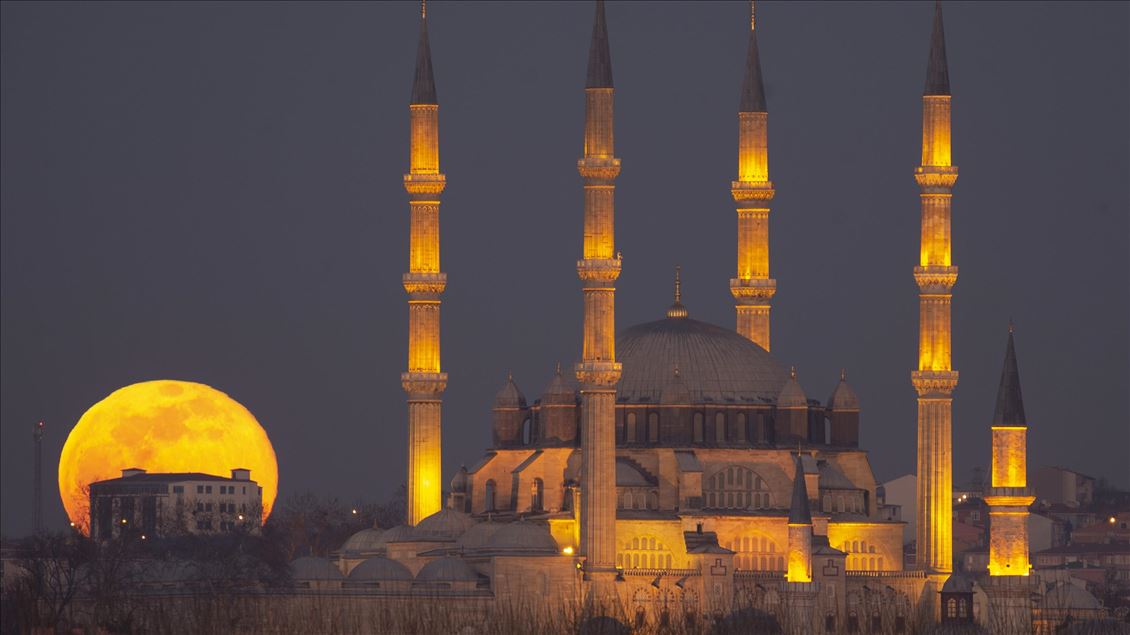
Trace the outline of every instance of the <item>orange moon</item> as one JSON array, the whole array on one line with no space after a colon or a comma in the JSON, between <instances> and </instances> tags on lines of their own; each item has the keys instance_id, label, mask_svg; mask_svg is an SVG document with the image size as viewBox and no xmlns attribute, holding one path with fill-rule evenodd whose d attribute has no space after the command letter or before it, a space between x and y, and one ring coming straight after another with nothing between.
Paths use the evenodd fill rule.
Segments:
<instances>
[{"instance_id":1,"label":"orange moon","mask_svg":"<svg viewBox=\"0 0 1130 635\"><path fill-rule=\"evenodd\" d=\"M278 474L276 456L265 430L247 409L224 393L200 383L171 380L157 380L134 384L115 391L85 412L70 433L60 456L58 479L61 498L70 520L85 532L88 526L89 501L83 491L90 483L120 477L122 469L136 467L152 472L199 472L228 477L232 468L250 468L252 477L262 488L263 520L268 517L277 494Z\"/></svg>"}]
</instances>

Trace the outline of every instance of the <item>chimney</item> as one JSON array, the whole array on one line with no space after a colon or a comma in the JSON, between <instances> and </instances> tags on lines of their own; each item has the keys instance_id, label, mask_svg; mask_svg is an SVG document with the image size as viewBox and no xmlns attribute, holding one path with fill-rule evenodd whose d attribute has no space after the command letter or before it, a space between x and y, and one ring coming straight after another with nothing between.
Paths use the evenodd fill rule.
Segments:
<instances>
[{"instance_id":1,"label":"chimney","mask_svg":"<svg viewBox=\"0 0 1130 635\"><path fill-rule=\"evenodd\" d=\"M246 481L250 481L250 470L243 468L235 468L231 470L231 476L232 480Z\"/></svg>"},{"instance_id":2,"label":"chimney","mask_svg":"<svg viewBox=\"0 0 1130 635\"><path fill-rule=\"evenodd\" d=\"M145 469L134 467L130 468L126 468L121 471L121 477L126 478L146 473Z\"/></svg>"}]
</instances>

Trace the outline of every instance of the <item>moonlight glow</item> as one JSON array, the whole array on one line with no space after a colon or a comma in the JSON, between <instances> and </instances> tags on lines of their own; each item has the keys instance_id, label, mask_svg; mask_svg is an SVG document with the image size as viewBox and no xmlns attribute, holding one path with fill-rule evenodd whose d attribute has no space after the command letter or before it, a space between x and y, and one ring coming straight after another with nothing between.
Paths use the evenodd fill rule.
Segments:
<instances>
[{"instance_id":1,"label":"moonlight glow","mask_svg":"<svg viewBox=\"0 0 1130 635\"><path fill-rule=\"evenodd\" d=\"M87 526L89 502L84 493L86 486L93 482L119 477L123 468L137 467L152 472L200 472L229 477L231 468L247 468L262 488L263 518L268 517L277 493L278 473L274 450L263 428L248 410L225 394L203 384L170 380L158 380L135 384L119 389L94 405L82 416L69 435L61 454L58 474L60 495L70 520L85 530Z\"/></svg>"}]
</instances>

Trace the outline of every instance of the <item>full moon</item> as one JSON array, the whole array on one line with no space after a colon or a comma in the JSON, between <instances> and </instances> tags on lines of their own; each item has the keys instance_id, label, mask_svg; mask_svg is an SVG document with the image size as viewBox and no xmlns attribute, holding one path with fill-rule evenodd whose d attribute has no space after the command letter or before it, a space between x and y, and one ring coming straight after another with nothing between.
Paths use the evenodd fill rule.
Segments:
<instances>
[{"instance_id":1,"label":"full moon","mask_svg":"<svg viewBox=\"0 0 1130 635\"><path fill-rule=\"evenodd\" d=\"M71 522L86 532L88 526L89 504L85 488L92 482L120 477L122 469L136 467L152 472L199 472L228 477L232 468L250 468L252 477L262 488L263 520L268 517L277 494L278 472L275 453L264 429L248 410L227 395L204 384L171 380L157 380L134 384L115 391L85 412L68 436L60 458L58 480L61 498Z\"/></svg>"}]
</instances>

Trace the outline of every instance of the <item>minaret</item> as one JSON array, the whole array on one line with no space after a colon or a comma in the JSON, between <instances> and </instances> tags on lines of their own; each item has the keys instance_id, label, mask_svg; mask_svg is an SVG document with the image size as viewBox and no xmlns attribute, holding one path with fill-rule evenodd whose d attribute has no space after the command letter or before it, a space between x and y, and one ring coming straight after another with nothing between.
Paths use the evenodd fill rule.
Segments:
<instances>
[{"instance_id":1,"label":"minaret","mask_svg":"<svg viewBox=\"0 0 1130 635\"><path fill-rule=\"evenodd\" d=\"M43 530L42 521L42 441L45 429L45 423L41 420L36 423L33 434L34 444L34 474L33 481L34 511L33 520L35 533L38 534Z\"/></svg>"},{"instance_id":2,"label":"minaret","mask_svg":"<svg viewBox=\"0 0 1130 635\"><path fill-rule=\"evenodd\" d=\"M952 188L957 178L957 168L951 164L950 124L950 94L940 2L935 9L926 83L923 97L922 160L914 175L921 191L921 252L919 266L913 270L919 289L920 310L918 370L911 374L918 397L917 530L918 568L943 577L952 571L952 442L951 419L952 394L959 374L951 368L951 290L956 281L958 270L951 262L950 224Z\"/></svg>"},{"instance_id":3,"label":"minaret","mask_svg":"<svg viewBox=\"0 0 1130 635\"><path fill-rule=\"evenodd\" d=\"M1013 328L1010 323L1006 353L1001 375L992 427L992 461L991 488L984 500L990 506L989 576L1029 576L1028 508L1036 500L1026 484L1026 447L1027 425L1014 346Z\"/></svg>"},{"instance_id":4,"label":"minaret","mask_svg":"<svg viewBox=\"0 0 1130 635\"><path fill-rule=\"evenodd\" d=\"M737 276L730 280L730 288L736 303L736 331L765 349L770 350L770 304L776 290L776 281L769 277L768 215L775 192L768 176L767 155L767 109L761 73L755 25L754 5L751 0L749 43L738 116L739 130L738 180L732 182L731 192L737 208Z\"/></svg>"},{"instance_id":5,"label":"minaret","mask_svg":"<svg viewBox=\"0 0 1130 635\"><path fill-rule=\"evenodd\" d=\"M410 267L402 279L409 298L409 336L408 369L400 378L408 399L409 427L408 451L407 524L412 526L442 508L441 458L441 402L447 379L440 366L440 297L446 285L446 275L440 270L439 216L440 196L445 186L445 176L439 171L438 124L438 109L427 30L426 5L422 2L419 40L415 73L410 104L410 172L403 177L410 204Z\"/></svg>"},{"instance_id":6,"label":"minaret","mask_svg":"<svg viewBox=\"0 0 1130 635\"><path fill-rule=\"evenodd\" d=\"M585 577L594 583L592 597L603 603L610 601L614 593L610 584L615 576L616 487L615 480L615 406L616 386L621 374L621 365L615 361L614 283L620 274L621 261L614 244L614 181L620 170L620 160L614 156L613 131L613 86L609 46L603 1L596 3L585 91L586 108L583 157L577 164L584 186L583 259L577 262L577 271L583 287L584 305L584 327L582 360L575 369L580 386L582 415L581 430L581 477L580 544L583 556Z\"/></svg>"},{"instance_id":7,"label":"minaret","mask_svg":"<svg viewBox=\"0 0 1130 635\"><path fill-rule=\"evenodd\" d=\"M799 452L796 456L792 496L788 521L788 550L787 573L786 577L789 582L812 582L812 546L813 528L804 470Z\"/></svg>"}]
</instances>

